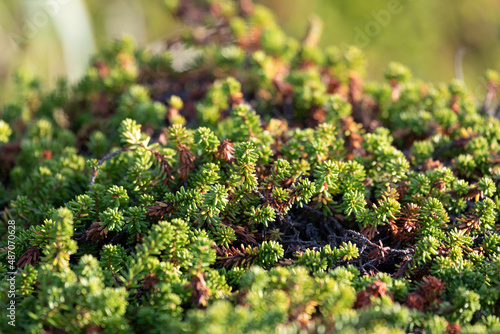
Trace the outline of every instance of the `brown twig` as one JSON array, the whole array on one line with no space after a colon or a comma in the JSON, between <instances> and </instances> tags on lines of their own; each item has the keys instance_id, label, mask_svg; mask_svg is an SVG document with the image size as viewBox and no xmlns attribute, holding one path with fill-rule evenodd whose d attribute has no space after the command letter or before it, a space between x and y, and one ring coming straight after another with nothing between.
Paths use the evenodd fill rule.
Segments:
<instances>
[{"instance_id":1,"label":"brown twig","mask_svg":"<svg viewBox=\"0 0 500 334\"><path fill-rule=\"evenodd\" d=\"M128 148L123 148L116 151L109 153L100 160L97 165L94 169L91 180L89 184L89 186L92 186L95 182L95 180L98 175L98 167L105 163L106 161L121 153L130 149Z\"/></svg>"}]
</instances>

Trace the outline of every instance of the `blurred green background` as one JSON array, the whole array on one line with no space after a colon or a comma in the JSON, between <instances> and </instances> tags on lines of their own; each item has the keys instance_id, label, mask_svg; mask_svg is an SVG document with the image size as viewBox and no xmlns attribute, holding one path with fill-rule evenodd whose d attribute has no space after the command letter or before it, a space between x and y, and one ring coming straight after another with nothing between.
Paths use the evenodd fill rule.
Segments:
<instances>
[{"instance_id":1,"label":"blurred green background","mask_svg":"<svg viewBox=\"0 0 500 334\"><path fill-rule=\"evenodd\" d=\"M402 62L411 68L415 76L427 81L438 82L448 81L455 77L455 59L458 53L463 53L462 66L465 81L471 91L480 95L482 88L481 75L489 68L500 70L500 0L374 0L370 1L354 0L273 0L269 1L256 1L272 8L281 24L289 34L300 38L304 33L309 16L315 13L323 20L324 28L321 45L358 44L364 51L368 61L368 79L380 79L389 61ZM74 81L81 75L88 63L88 57L107 41L124 33L132 34L139 45L153 47L166 38L176 35L180 27L163 8L161 0L0 0L0 98L5 100L12 91L12 74L15 69L22 66L41 78L44 84L52 85L59 76L67 76Z\"/></svg>"}]
</instances>

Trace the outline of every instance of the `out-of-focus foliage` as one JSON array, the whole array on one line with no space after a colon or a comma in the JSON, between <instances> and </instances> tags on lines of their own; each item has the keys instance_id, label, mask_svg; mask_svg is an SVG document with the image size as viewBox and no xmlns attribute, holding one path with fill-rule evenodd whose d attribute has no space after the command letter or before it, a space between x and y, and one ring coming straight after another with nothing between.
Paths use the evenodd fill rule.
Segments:
<instances>
[{"instance_id":1,"label":"out-of-focus foliage","mask_svg":"<svg viewBox=\"0 0 500 334\"><path fill-rule=\"evenodd\" d=\"M266 5L270 6L287 32L299 38L306 27L308 17L315 13L323 20L325 33L321 38L320 45L359 44L369 59L368 78L379 79L388 63L393 60L405 63L422 79L438 82L448 80L455 76L455 56L463 46L465 53L463 60L464 78L470 89L477 94L482 92L483 80L478 74L485 68L500 68L500 2L496 0L419 1L401 0L346 1L294 0L292 7L288 0L262 0ZM66 0L54 0L48 2L62 5L41 9L40 2L25 0L5 0L0 3L0 43L3 47L0 56L0 87L11 81L12 70L20 65L26 66L44 81L54 82L57 76L75 72L80 73L84 66L79 65L77 69L68 69L72 64L64 64L63 44L53 23L67 8ZM86 5L88 12L87 19L92 29L91 36L99 48L111 38L126 33L132 34L140 45L156 46L158 40L172 36L179 27L171 17L161 10L161 1L129 0L123 1L73 0ZM47 23L39 11L58 13L48 16ZM81 34L75 32L73 39L81 40ZM80 49L87 56L92 50ZM35 30L33 37L24 38L31 35L30 30ZM65 24L75 23L68 19ZM76 15L85 16L83 12Z\"/></svg>"}]
</instances>

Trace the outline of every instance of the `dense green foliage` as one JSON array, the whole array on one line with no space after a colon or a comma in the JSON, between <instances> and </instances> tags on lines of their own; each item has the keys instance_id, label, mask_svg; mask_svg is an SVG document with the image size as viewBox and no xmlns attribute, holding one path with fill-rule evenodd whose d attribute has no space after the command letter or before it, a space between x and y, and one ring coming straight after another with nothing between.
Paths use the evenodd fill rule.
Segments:
<instances>
[{"instance_id":1,"label":"dense green foliage","mask_svg":"<svg viewBox=\"0 0 500 334\"><path fill-rule=\"evenodd\" d=\"M85 77L74 88L61 81L56 90L46 93L26 73L18 73L18 96L1 109L0 142L3 217L2 234L12 234L8 228L15 221L15 259L10 258L8 238L2 239L2 277L15 270L16 298L0 295L2 309L16 301L16 327L0 322L2 332L105 333L250 333L277 332L402 333L406 332L447 333L500 332L500 240L498 214L500 207L500 121L496 117L495 94L500 80L496 71L487 72L488 96L482 105L458 81L439 87L413 79L409 69L395 62L389 66L384 83L363 84L364 55L356 48L317 48L320 29L314 20L301 42L286 36L266 8L240 1L165 1L166 7L187 25L180 39L202 51L186 72L173 71L169 51L156 54L135 47L128 39L117 40L96 55ZM9 291L9 281L2 279L2 291Z\"/></svg>"}]
</instances>

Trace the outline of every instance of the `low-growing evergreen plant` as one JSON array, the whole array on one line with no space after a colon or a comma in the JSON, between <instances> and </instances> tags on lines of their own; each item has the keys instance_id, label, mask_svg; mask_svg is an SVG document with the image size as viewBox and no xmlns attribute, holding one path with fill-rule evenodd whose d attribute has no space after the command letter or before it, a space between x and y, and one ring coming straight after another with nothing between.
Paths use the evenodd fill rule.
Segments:
<instances>
[{"instance_id":1,"label":"low-growing evergreen plant","mask_svg":"<svg viewBox=\"0 0 500 334\"><path fill-rule=\"evenodd\" d=\"M383 82L363 83L365 60L358 48L318 47L322 24L314 18L302 41L286 36L269 10L248 0L167 0L164 7L183 23L183 32L167 44L184 43L199 50L198 56L181 71L173 69L170 51L155 53L136 47L127 37L113 42L95 56L85 76L74 86L61 79L53 91L44 91L36 79L21 71L16 74L17 94L0 109L0 201L2 206L1 277L0 307L7 314L0 323L2 333L477 333L500 333L500 128L498 100L499 74L489 69L485 77L487 94L483 102L458 81L440 86L415 79L405 65L390 63Z\"/></svg>"}]
</instances>

